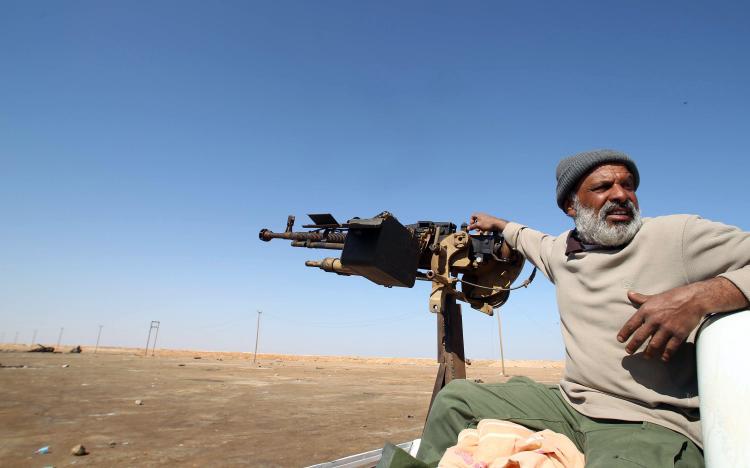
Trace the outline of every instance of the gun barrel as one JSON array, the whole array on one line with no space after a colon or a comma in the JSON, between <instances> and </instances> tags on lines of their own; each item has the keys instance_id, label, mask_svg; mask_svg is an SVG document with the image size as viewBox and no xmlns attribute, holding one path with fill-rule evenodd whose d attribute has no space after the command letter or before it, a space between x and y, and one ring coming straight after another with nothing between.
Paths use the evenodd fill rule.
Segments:
<instances>
[{"instance_id":1,"label":"gun barrel","mask_svg":"<svg viewBox=\"0 0 750 468\"><path fill-rule=\"evenodd\" d=\"M316 267L328 272L333 272L342 275L348 276L353 275L358 276L358 273L343 265L339 258L330 258L325 258L320 261L306 261L305 265L309 267Z\"/></svg>"},{"instance_id":2,"label":"gun barrel","mask_svg":"<svg viewBox=\"0 0 750 468\"><path fill-rule=\"evenodd\" d=\"M275 233L267 229L262 229L259 234L260 240L269 241L272 239L285 239L295 241L328 242L336 244L344 244L346 237L346 233L342 232L320 232L316 231L312 232L291 232Z\"/></svg>"},{"instance_id":3,"label":"gun barrel","mask_svg":"<svg viewBox=\"0 0 750 468\"><path fill-rule=\"evenodd\" d=\"M293 241L291 244L292 247L301 247L321 249L341 250L345 247L343 243L323 242L299 241Z\"/></svg>"}]
</instances>

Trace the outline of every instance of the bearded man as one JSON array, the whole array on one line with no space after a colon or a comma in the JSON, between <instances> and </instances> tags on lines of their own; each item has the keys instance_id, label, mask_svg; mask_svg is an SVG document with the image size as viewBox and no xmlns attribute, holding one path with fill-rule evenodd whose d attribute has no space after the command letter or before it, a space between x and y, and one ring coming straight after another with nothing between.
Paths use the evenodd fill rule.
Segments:
<instances>
[{"instance_id":1,"label":"bearded man","mask_svg":"<svg viewBox=\"0 0 750 468\"><path fill-rule=\"evenodd\" d=\"M694 341L697 325L709 314L745 309L750 305L750 233L691 215L676 215L641 219L636 190L641 180L635 162L622 152L598 149L561 160L557 168L557 205L575 221L575 228L556 237L483 213L472 214L469 229L502 232L509 245L520 252L555 284L566 357L565 373L559 386L546 386L524 378L514 378L506 383L481 385L464 380L454 380L438 394L428 417L418 457L429 464L436 464L445 448L455 444L458 432L485 418L509 420L536 430L548 429L567 435L584 453L588 467L703 467Z\"/></svg>"}]
</instances>

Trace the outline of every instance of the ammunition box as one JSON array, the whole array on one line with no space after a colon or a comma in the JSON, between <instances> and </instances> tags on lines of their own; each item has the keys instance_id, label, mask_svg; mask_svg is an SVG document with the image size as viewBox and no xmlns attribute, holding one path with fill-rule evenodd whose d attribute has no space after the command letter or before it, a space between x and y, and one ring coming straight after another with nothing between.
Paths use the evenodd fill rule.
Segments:
<instances>
[{"instance_id":1,"label":"ammunition box","mask_svg":"<svg viewBox=\"0 0 750 468\"><path fill-rule=\"evenodd\" d=\"M350 220L347 224L349 228L341 258L341 263L357 273L378 284L389 287L393 286L410 287L414 285L418 266L419 252L417 241L410 231L406 228L394 217L390 216L383 218L376 218L364 220Z\"/></svg>"}]
</instances>

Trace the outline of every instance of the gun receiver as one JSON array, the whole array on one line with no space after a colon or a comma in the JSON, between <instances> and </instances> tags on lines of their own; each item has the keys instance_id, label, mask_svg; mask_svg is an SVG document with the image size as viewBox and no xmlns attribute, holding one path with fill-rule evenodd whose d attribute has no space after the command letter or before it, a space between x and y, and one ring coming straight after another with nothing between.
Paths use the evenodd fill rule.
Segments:
<instances>
[{"instance_id":1,"label":"gun receiver","mask_svg":"<svg viewBox=\"0 0 750 468\"><path fill-rule=\"evenodd\" d=\"M428 306L431 312L441 313L445 307L446 296L450 295L489 315L493 315L493 310L506 302L513 282L519 275L524 263L523 257L509 248L501 234L497 233L469 234L464 224L458 232L454 223L423 221L404 226L389 211L366 219L354 218L341 225L329 214L309 215L314 224L302 226L312 230L293 232L294 216L289 216L285 232L275 233L267 229L260 230L260 240L287 239L296 247L342 250L340 258L326 258L320 261L308 261L305 265L348 276L362 276L377 284L389 287L413 287L417 279L433 283ZM534 274L520 286L528 286Z\"/></svg>"}]
</instances>

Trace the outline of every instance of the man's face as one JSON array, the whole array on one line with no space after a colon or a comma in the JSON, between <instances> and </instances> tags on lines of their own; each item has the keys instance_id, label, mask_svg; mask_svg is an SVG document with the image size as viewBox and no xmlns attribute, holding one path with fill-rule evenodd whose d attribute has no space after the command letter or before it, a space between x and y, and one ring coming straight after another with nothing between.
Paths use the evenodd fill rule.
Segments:
<instances>
[{"instance_id":1,"label":"man's face","mask_svg":"<svg viewBox=\"0 0 750 468\"><path fill-rule=\"evenodd\" d=\"M598 167L583 178L574 194L565 206L567 214L574 218L579 237L586 243L603 246L618 247L629 243L639 230L642 224L637 198L635 194L635 185L633 176L625 166L617 164L607 164Z\"/></svg>"},{"instance_id":2,"label":"man's face","mask_svg":"<svg viewBox=\"0 0 750 468\"><path fill-rule=\"evenodd\" d=\"M596 168L580 181L575 193L581 206L592 209L598 217L601 209L608 201L614 203L616 207L611 207L602 215L609 226L621 223L627 223L632 221L634 216L633 210L627 207L627 201L631 201L635 209L639 208L638 200L635 191L634 178L626 166L619 164L604 164ZM566 213L575 219L577 212L570 199L566 204Z\"/></svg>"}]
</instances>

